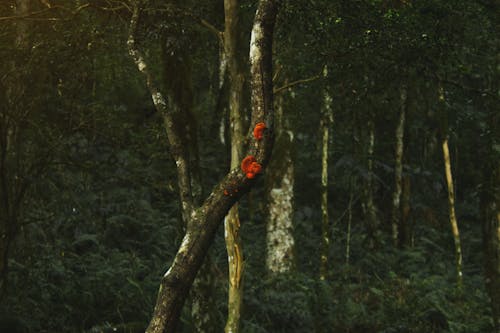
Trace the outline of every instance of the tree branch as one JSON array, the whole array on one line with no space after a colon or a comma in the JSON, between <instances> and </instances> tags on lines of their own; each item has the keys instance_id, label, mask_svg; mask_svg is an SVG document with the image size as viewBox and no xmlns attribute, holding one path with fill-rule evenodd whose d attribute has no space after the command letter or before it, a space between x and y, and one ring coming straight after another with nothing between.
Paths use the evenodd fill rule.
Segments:
<instances>
[{"instance_id":1,"label":"tree branch","mask_svg":"<svg viewBox=\"0 0 500 333\"><path fill-rule=\"evenodd\" d=\"M126 9L131 12L131 8L122 2L118 2L122 5L114 7L105 7L97 6L93 4L89 3L83 4L73 9L68 8L63 6L57 5L37 11L29 13L22 15L16 15L12 16L0 17L0 21L15 20L45 21L66 21L71 20L75 16L81 11L87 8L95 8L99 10L106 11L118 11L124 9ZM39 16L50 12L59 11L57 10L62 10L67 12L71 15L67 18L59 17L41 17Z\"/></svg>"},{"instance_id":2,"label":"tree branch","mask_svg":"<svg viewBox=\"0 0 500 333\"><path fill-rule=\"evenodd\" d=\"M317 75L304 79L297 80L284 85L284 86L277 88L274 89L274 94L280 93L281 92L296 85L305 83L317 80L318 79L321 77L321 73Z\"/></svg>"},{"instance_id":3,"label":"tree branch","mask_svg":"<svg viewBox=\"0 0 500 333\"><path fill-rule=\"evenodd\" d=\"M182 213L185 221L189 221L194 208L191 188L189 160L186 149L186 145L182 137L181 131L186 129L180 128L173 117L181 111L177 110L172 110L167 107L167 100L156 84L153 76L147 65L146 60L144 56L137 46L136 41L136 34L140 11L139 7L136 5L133 9L127 43L130 55L134 61L138 69L146 77L146 83L152 98L153 103L156 109L163 118L166 129L171 152L176 164L178 177L179 192L182 205Z\"/></svg>"}]
</instances>

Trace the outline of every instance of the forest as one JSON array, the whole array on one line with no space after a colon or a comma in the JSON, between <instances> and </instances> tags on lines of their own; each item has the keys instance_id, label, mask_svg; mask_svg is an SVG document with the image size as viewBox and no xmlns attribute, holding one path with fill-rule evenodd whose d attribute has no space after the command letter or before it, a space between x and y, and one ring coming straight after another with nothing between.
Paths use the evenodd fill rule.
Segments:
<instances>
[{"instance_id":1,"label":"forest","mask_svg":"<svg viewBox=\"0 0 500 333\"><path fill-rule=\"evenodd\" d=\"M430 332L500 333L500 1L491 0L0 0L0 333L113 333L225 332L230 333L426 333Z\"/></svg>"}]
</instances>

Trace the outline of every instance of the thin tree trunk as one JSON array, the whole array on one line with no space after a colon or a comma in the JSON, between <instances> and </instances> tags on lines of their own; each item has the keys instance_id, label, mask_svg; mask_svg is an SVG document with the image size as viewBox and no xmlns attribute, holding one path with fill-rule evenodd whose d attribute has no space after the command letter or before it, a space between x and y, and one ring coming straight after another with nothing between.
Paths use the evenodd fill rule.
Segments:
<instances>
[{"instance_id":1,"label":"thin tree trunk","mask_svg":"<svg viewBox=\"0 0 500 333\"><path fill-rule=\"evenodd\" d=\"M329 130L333 122L332 99L326 87L324 94L324 107L320 124L320 132L322 135L322 162L321 185L321 202L322 224L321 250L320 255L320 267L319 272L321 280L325 280L328 272L328 255L330 247L330 238L331 234L328 207L328 163L329 141ZM323 75L327 77L327 69L325 66Z\"/></svg>"},{"instance_id":2,"label":"thin tree trunk","mask_svg":"<svg viewBox=\"0 0 500 333\"><path fill-rule=\"evenodd\" d=\"M294 179L293 142L293 134L284 123L286 123L283 119L283 96L279 95L276 100L276 129L277 137L275 146L275 150L277 154L269 166L267 174L268 204L268 216L266 238L266 269L272 274L290 272L294 266L294 249L295 241L293 235L293 219Z\"/></svg>"},{"instance_id":3,"label":"thin tree trunk","mask_svg":"<svg viewBox=\"0 0 500 333\"><path fill-rule=\"evenodd\" d=\"M442 129L442 147L444 167L445 174L448 192L449 220L455 245L455 261L457 277L457 285L460 289L463 283L462 262L462 251L458 224L455 212L455 200L453 180L451 168L451 164L448 141L447 128L447 122L443 120L441 125ZM441 111L443 114L441 119L446 119L444 104L445 99L442 87L440 85L439 90L439 98L440 104L443 109Z\"/></svg>"},{"instance_id":4,"label":"thin tree trunk","mask_svg":"<svg viewBox=\"0 0 500 333\"><path fill-rule=\"evenodd\" d=\"M375 127L373 119L373 114L371 114L368 123L368 138L367 161L367 173L366 182L364 187L365 209L364 209L367 222L368 236L368 247L372 250L377 242L377 228L378 224L377 215L377 210L375 205L373 196L374 188L374 182L373 161L374 157L375 135Z\"/></svg>"},{"instance_id":5,"label":"thin tree trunk","mask_svg":"<svg viewBox=\"0 0 500 333\"><path fill-rule=\"evenodd\" d=\"M199 161L200 152L198 142L198 122L193 111L193 91L191 73L191 57L182 49L169 42L170 35L166 34L163 39L162 50L163 71L176 78L175 81L166 76L164 84L168 94L169 109L177 111L177 127L183 128L183 140L185 147L186 168L189 174L189 183L191 187L191 198L194 206L199 206L202 201L202 188ZM191 294L191 313L194 329L200 333L212 331L216 321L212 293L215 280L213 276L212 262L208 254L206 259L195 278ZM183 224L186 228L191 218L188 214L183 214Z\"/></svg>"},{"instance_id":6,"label":"thin tree trunk","mask_svg":"<svg viewBox=\"0 0 500 333\"><path fill-rule=\"evenodd\" d=\"M399 245L399 230L401 221L400 216L400 202L402 190L403 151L404 149L404 131L407 102L407 88L405 84L402 84L400 89L400 108L399 119L396 131L395 165L394 172L395 181L392 203L392 212L391 216L392 226L392 238L394 247Z\"/></svg>"},{"instance_id":7,"label":"thin tree trunk","mask_svg":"<svg viewBox=\"0 0 500 333\"><path fill-rule=\"evenodd\" d=\"M231 169L238 168L243 157L244 126L243 123L244 117L242 109L244 78L244 70L242 64L241 57L238 51L239 27L239 0L224 0L225 18L224 45L224 55L228 65L229 87L229 125L231 145ZM238 206L236 203L231 209L224 222L226 248L228 256L229 276L228 303L228 315L225 330L226 332L237 333L239 329L243 291L242 281L243 275L243 251L239 232L240 224Z\"/></svg>"},{"instance_id":8,"label":"thin tree trunk","mask_svg":"<svg viewBox=\"0 0 500 333\"><path fill-rule=\"evenodd\" d=\"M454 190L451 167L450 157L448 144L448 140L446 138L442 143L443 156L445 173L448 193L449 219L455 246L456 267L457 275L457 285L462 288L462 254L460 236L459 231L458 224L455 212L455 207Z\"/></svg>"},{"instance_id":9,"label":"thin tree trunk","mask_svg":"<svg viewBox=\"0 0 500 333\"><path fill-rule=\"evenodd\" d=\"M226 247L228 256L229 274L228 307L228 316L226 321L225 332L239 332L239 328L241 312L242 296L243 296L242 289L243 265L244 265L241 241L239 233L240 223L239 225L238 207L236 203L231 209L225 219L224 223Z\"/></svg>"}]
</instances>

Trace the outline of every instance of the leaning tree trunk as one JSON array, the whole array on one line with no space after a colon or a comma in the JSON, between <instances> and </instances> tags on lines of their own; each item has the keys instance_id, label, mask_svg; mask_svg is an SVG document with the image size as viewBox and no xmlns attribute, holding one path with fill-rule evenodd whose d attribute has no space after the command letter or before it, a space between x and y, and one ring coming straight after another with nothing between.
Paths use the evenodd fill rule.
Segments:
<instances>
[{"instance_id":1,"label":"leaning tree trunk","mask_svg":"<svg viewBox=\"0 0 500 333\"><path fill-rule=\"evenodd\" d=\"M449 219L455 246L456 267L457 275L457 284L460 288L462 285L462 254L460 236L459 231L458 224L455 211L455 199L453 182L449 149L448 144L448 140L446 137L442 142L443 157L446 180L448 192Z\"/></svg>"},{"instance_id":2,"label":"leaning tree trunk","mask_svg":"<svg viewBox=\"0 0 500 333\"><path fill-rule=\"evenodd\" d=\"M330 246L330 238L331 234L328 207L328 163L329 141L329 133L330 127L333 123L332 99L326 86L324 93L323 110L320 125L320 132L322 136L322 151L321 194L321 203L322 225L321 247L320 254L320 264L319 275L321 280L325 280L328 272L328 257ZM325 66L323 74L327 78L327 67Z\"/></svg>"},{"instance_id":3,"label":"leaning tree trunk","mask_svg":"<svg viewBox=\"0 0 500 333\"><path fill-rule=\"evenodd\" d=\"M133 10L130 26L128 43L129 52L138 69L145 77L146 83L156 109L164 118L171 153L176 163L182 211L188 222L185 235L170 267L162 278L153 315L146 332L153 333L175 332L180 314L193 281L214 238L216 230L229 210L255 182L255 178L243 173L237 168L232 170L217 184L201 206L196 205L193 200L189 169L189 160L186 155L183 127L176 126L177 110L170 109L167 99L157 86L152 73L141 50L137 47L136 34L140 10L137 5ZM278 0L260 0L254 21L250 46L252 101L251 123L264 122L268 128L273 128L272 51L272 39ZM272 131L267 131L261 140L254 140L250 131L246 136L251 143L248 153L257 165L264 167L268 164L273 142Z\"/></svg>"},{"instance_id":4,"label":"leaning tree trunk","mask_svg":"<svg viewBox=\"0 0 500 333\"><path fill-rule=\"evenodd\" d=\"M178 126L184 128L184 140L186 147L186 153L189 167L191 194L194 205L201 205L202 195L202 189L199 160L200 155L198 141L198 123L193 108L193 91L191 73L191 58L189 54L169 40L170 36L165 34L162 45L163 67L164 72L177 79L173 80L166 78L164 85L169 97L169 108L184 116L177 118ZM195 330L201 333L212 331L216 321L212 293L214 286L214 271L211 267L213 263L208 255L194 281L191 294L191 313ZM184 214L183 219L184 228L189 222L189 217Z\"/></svg>"},{"instance_id":5,"label":"leaning tree trunk","mask_svg":"<svg viewBox=\"0 0 500 333\"><path fill-rule=\"evenodd\" d=\"M462 251L459 230L455 210L455 198L450 156L448 141L448 127L446 119L446 110L444 109L445 101L444 92L441 86L439 88L439 103L441 108L440 112L441 124L440 123L442 142L441 141L443 156L444 168L448 193L449 220L455 245L455 262L457 278L457 285L460 289L463 283L462 262Z\"/></svg>"},{"instance_id":6,"label":"leaning tree trunk","mask_svg":"<svg viewBox=\"0 0 500 333\"><path fill-rule=\"evenodd\" d=\"M239 30L239 0L224 0L225 18L224 45L224 58L227 63L227 67L229 80L229 127L231 151L231 169L238 168L243 157L244 129L244 118L242 105L243 99L244 73L244 68L241 59L238 42L240 33ZM242 281L243 275L243 251L239 232L240 228L240 221L237 203L231 209L225 219L224 224L224 231L227 252L228 256L229 278L228 297L228 315L226 323L225 332L239 333L239 329L243 291Z\"/></svg>"},{"instance_id":7,"label":"leaning tree trunk","mask_svg":"<svg viewBox=\"0 0 500 333\"><path fill-rule=\"evenodd\" d=\"M400 108L399 119L396 131L395 165L394 170L394 175L395 179L393 196L392 201L392 212L391 216L392 228L392 235L393 245L396 247L399 243L399 230L401 221L400 216L400 202L402 190L403 151L404 149L404 131L407 102L407 88L405 84L402 84L400 90Z\"/></svg>"},{"instance_id":8,"label":"leaning tree trunk","mask_svg":"<svg viewBox=\"0 0 500 333\"><path fill-rule=\"evenodd\" d=\"M276 154L269 166L266 177L267 181L268 199L268 217L266 235L266 267L269 273L273 274L290 272L294 265L294 249L295 241L293 235L293 221L294 177L293 142L293 133L285 124L283 117L283 96L279 95L276 99L276 120L275 125L277 137L275 147Z\"/></svg>"}]
</instances>

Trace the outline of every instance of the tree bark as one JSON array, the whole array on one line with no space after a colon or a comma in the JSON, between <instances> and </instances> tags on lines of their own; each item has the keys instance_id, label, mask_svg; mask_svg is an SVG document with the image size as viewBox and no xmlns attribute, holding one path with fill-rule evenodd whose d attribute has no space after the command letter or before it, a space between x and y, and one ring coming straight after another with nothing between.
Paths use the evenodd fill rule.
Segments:
<instances>
[{"instance_id":1,"label":"tree bark","mask_svg":"<svg viewBox=\"0 0 500 333\"><path fill-rule=\"evenodd\" d=\"M229 128L231 151L231 169L238 168L243 157L244 131L244 115L242 109L244 78L244 68L242 63L238 45L240 32L239 25L239 0L224 0L225 20L224 43L224 58L227 64L229 83ZM230 210L224 221L225 237L226 246L228 257L229 276L228 297L228 315L225 328L225 332L229 332L238 333L239 329L243 291L242 281L244 262L243 251L239 232L240 224L238 206L236 203Z\"/></svg>"},{"instance_id":2,"label":"tree bark","mask_svg":"<svg viewBox=\"0 0 500 333\"><path fill-rule=\"evenodd\" d=\"M321 250L320 255L320 265L319 274L321 280L325 280L328 272L328 257L330 246L330 238L331 234L328 207L328 163L329 141L329 133L330 127L333 123L332 99L326 86L324 93L324 97L322 117L320 123L320 132L322 135L322 158L321 187L321 203L322 225ZM327 68L325 66L323 75L327 78Z\"/></svg>"},{"instance_id":3,"label":"tree bark","mask_svg":"<svg viewBox=\"0 0 500 333\"><path fill-rule=\"evenodd\" d=\"M164 117L171 153L176 163L177 169L180 195L183 214L188 222L186 233L171 266L162 278L153 315L146 333L175 332L179 317L188 292L208 250L213 240L216 230L231 207L255 183L255 179L249 179L237 168L230 171L215 187L201 206L194 205L189 170L182 132L176 125L176 111L168 108L169 103L158 87L142 53L136 45L136 33L140 10L136 5L134 9L130 24L129 37L127 42L130 54L138 69L145 77L146 83L157 111ZM252 102L252 123L265 122L267 127L273 129L272 46L272 38L278 4L273 0L260 0L255 17L250 47ZM273 142L273 134L269 130L261 141L252 140L251 131L247 135L250 145L248 155L253 155L264 168L268 164Z\"/></svg>"},{"instance_id":4,"label":"tree bark","mask_svg":"<svg viewBox=\"0 0 500 333\"><path fill-rule=\"evenodd\" d=\"M462 251L458 224L455 212L455 200L453 180L451 168L451 164L448 141L447 128L447 122L443 120L441 125L442 129L442 147L444 168L448 193L449 219L455 246L455 262L457 278L457 285L460 289L463 284L462 261ZM445 112L444 108L444 93L441 85L439 88L439 100L442 110L440 111L444 114ZM442 119L447 118L443 115Z\"/></svg>"},{"instance_id":5,"label":"tree bark","mask_svg":"<svg viewBox=\"0 0 500 333\"><path fill-rule=\"evenodd\" d=\"M193 110L193 91L191 73L191 56L171 40L172 36L165 32L162 43L162 56L164 76L164 86L169 97L168 101L170 110L176 110L176 126L184 129L182 139L185 143L187 166L192 191L191 195L194 206L201 205L203 191L202 187L199 160L200 153L198 142L198 120ZM212 267L213 263L208 255L194 281L191 294L191 313L194 329L200 333L212 331L216 321L214 309L214 302L211 296L215 281ZM190 216L183 214L183 223L185 228L190 222ZM171 80L172 76L176 80Z\"/></svg>"},{"instance_id":6,"label":"tree bark","mask_svg":"<svg viewBox=\"0 0 500 333\"><path fill-rule=\"evenodd\" d=\"M293 144L293 133L285 124L283 117L283 95L277 96L276 107L276 127L277 137L275 147L275 155L268 169L267 175L268 209L268 219L266 229L266 265L267 271L271 274L277 274L289 272L294 268L294 250L295 242L293 234L293 221L294 177Z\"/></svg>"},{"instance_id":7,"label":"tree bark","mask_svg":"<svg viewBox=\"0 0 500 333\"><path fill-rule=\"evenodd\" d=\"M448 145L448 141L446 138L442 143L443 156L445 173L448 193L449 219L455 246L456 267L457 273L457 283L460 288L462 285L462 255L460 237L459 231L458 224L455 212L455 206L454 189L453 182L449 149Z\"/></svg>"},{"instance_id":8,"label":"tree bark","mask_svg":"<svg viewBox=\"0 0 500 333\"><path fill-rule=\"evenodd\" d=\"M402 84L400 89L400 110L398 124L396 130L395 166L394 171L395 182L392 202L392 212L391 216L392 226L392 236L393 244L395 247L399 245L399 232L401 220L400 200L402 191L403 149L404 151L404 130L406 113L407 103L407 88L405 84Z\"/></svg>"}]
</instances>

